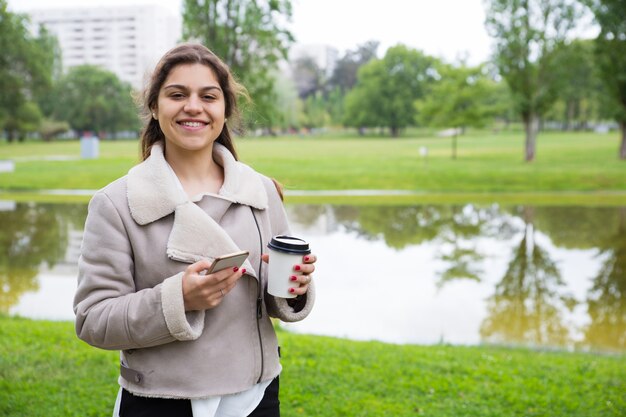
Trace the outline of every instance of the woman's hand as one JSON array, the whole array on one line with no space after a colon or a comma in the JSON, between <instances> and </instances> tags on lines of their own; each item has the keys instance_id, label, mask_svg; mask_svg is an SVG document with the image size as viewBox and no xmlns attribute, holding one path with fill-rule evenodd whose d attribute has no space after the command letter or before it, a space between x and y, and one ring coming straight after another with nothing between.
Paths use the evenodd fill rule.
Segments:
<instances>
[{"instance_id":1,"label":"woman's hand","mask_svg":"<svg viewBox=\"0 0 626 417\"><path fill-rule=\"evenodd\" d=\"M233 268L229 268L206 275L200 274L211 266L211 262L207 260L201 260L187 267L182 278L183 295L185 311L213 309L221 303L223 299L234 286L239 278L245 273L245 269Z\"/></svg>"},{"instance_id":2,"label":"woman's hand","mask_svg":"<svg viewBox=\"0 0 626 417\"><path fill-rule=\"evenodd\" d=\"M310 283L312 279L312 274L315 270L315 265L313 264L317 261L317 257L313 254L303 256L301 264L294 265L293 269L295 274L290 277L291 281L298 282L299 287L290 289L290 293L294 294L297 296L306 294ZM269 254L263 254L262 257L263 261L267 263L269 262Z\"/></svg>"}]
</instances>

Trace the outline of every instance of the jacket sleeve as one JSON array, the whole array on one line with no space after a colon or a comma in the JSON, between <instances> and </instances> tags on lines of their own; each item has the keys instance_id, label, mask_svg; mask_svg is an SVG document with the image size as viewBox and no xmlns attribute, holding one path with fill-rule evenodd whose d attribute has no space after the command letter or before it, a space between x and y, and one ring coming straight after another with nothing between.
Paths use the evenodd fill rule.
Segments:
<instances>
[{"instance_id":1,"label":"jacket sleeve","mask_svg":"<svg viewBox=\"0 0 626 417\"><path fill-rule=\"evenodd\" d=\"M185 315L182 300L181 273L168 278L162 283L152 288L136 291L134 280L134 264L132 246L121 217L110 198L103 192L97 192L90 201L79 262L78 284L74 300L75 324L78 337L91 345L105 349L126 349L147 347L164 344L177 340L193 340L201 335L204 319L204 312L195 312ZM183 322L171 319L178 316L187 317ZM172 315L173 310L180 312Z\"/></svg>"},{"instance_id":2,"label":"jacket sleeve","mask_svg":"<svg viewBox=\"0 0 626 417\"><path fill-rule=\"evenodd\" d=\"M273 296L265 291L265 300L268 314L285 322L295 322L300 321L307 317L312 310L315 299L315 286L314 281L310 281L309 288L306 294L295 299L287 299ZM283 234L291 235L286 213L281 199L272 180L264 177L269 203L269 214L271 226L271 236L265 239L271 239L272 236Z\"/></svg>"}]
</instances>

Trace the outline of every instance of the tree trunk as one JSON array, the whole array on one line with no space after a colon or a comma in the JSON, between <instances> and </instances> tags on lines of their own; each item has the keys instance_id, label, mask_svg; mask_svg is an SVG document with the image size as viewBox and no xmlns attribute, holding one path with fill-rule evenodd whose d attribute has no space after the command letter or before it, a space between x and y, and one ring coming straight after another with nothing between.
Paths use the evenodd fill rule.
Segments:
<instances>
[{"instance_id":1,"label":"tree trunk","mask_svg":"<svg viewBox=\"0 0 626 417\"><path fill-rule=\"evenodd\" d=\"M399 128L397 126L393 126L389 129L391 130L391 136L395 138L397 138L399 135Z\"/></svg>"},{"instance_id":2,"label":"tree trunk","mask_svg":"<svg viewBox=\"0 0 626 417\"><path fill-rule=\"evenodd\" d=\"M523 116L526 137L525 142L525 161L530 162L534 161L536 150L536 139L538 128L538 124L539 118L533 113Z\"/></svg>"},{"instance_id":3,"label":"tree trunk","mask_svg":"<svg viewBox=\"0 0 626 417\"><path fill-rule=\"evenodd\" d=\"M622 143L619 148L619 158L621 159L625 159L626 161L626 121L622 121L624 122L620 122L619 126L621 131L622 131Z\"/></svg>"}]
</instances>

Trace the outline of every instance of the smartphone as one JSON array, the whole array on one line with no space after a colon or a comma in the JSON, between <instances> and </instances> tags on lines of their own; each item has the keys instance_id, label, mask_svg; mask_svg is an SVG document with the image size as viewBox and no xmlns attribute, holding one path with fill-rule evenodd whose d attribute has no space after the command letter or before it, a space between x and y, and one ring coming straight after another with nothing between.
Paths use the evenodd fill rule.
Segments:
<instances>
[{"instance_id":1,"label":"smartphone","mask_svg":"<svg viewBox=\"0 0 626 417\"><path fill-rule=\"evenodd\" d=\"M244 262L249 255L249 251L241 251L233 253L220 256L214 259L213 263L210 267L205 273L208 274L222 270L228 268L241 267Z\"/></svg>"}]
</instances>

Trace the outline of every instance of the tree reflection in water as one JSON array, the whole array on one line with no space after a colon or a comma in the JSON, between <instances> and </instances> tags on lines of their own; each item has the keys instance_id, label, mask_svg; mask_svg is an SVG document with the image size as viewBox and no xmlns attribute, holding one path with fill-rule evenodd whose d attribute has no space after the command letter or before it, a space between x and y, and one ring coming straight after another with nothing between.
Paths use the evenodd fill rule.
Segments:
<instances>
[{"instance_id":1,"label":"tree reflection in water","mask_svg":"<svg viewBox=\"0 0 626 417\"><path fill-rule=\"evenodd\" d=\"M588 313L592 321L585 330L585 340L587 344L609 350L626 351L626 208L622 207L619 212L616 230L612 235L607 236L601 244L600 250L606 257L601 269L593 280L593 285L589 292L587 301L588 305Z\"/></svg>"},{"instance_id":2,"label":"tree reflection in water","mask_svg":"<svg viewBox=\"0 0 626 417\"><path fill-rule=\"evenodd\" d=\"M626 208L568 207L479 207L471 205L372 206L286 205L292 222L318 230L326 236L338 231L362 241L382 241L396 252L422 245L437 248L433 260L439 268L431 275L440 291L460 280L487 288L486 317L478 316L476 326L480 326L480 336L487 342L572 346L587 348L626 351ZM7 312L23 294L37 288L37 275L42 265L51 267L64 260L68 244L68 231L82 229L86 214L86 204L45 204L23 203L16 206L15 210L0 212L0 312ZM569 250L580 249L597 251L600 264L586 277L577 276L586 282L576 301L570 294L568 284L579 278L562 275L567 268L559 269L555 249ZM512 254L505 264L499 263L498 276L487 266L496 247L512 248ZM586 313L587 321L575 328L566 319L569 311L577 306L576 311ZM482 297L475 302L481 305L485 302Z\"/></svg>"},{"instance_id":3,"label":"tree reflection in water","mask_svg":"<svg viewBox=\"0 0 626 417\"><path fill-rule=\"evenodd\" d=\"M48 204L18 203L13 210L0 212L0 312L7 313L10 307L16 304L21 295L29 291L35 291L38 287L38 282L36 278L43 263L50 268L64 258L68 244L68 228L72 225L84 223L86 205L62 205Z\"/></svg>"},{"instance_id":4,"label":"tree reflection in water","mask_svg":"<svg viewBox=\"0 0 626 417\"><path fill-rule=\"evenodd\" d=\"M568 328L564 323L562 312L566 309L573 310L577 301L572 297L563 293L566 286L556 265L546 250L541 247L535 237L535 229L533 224L534 210L526 206L523 210L525 225L522 237L514 253L504 277L496 286L495 292L488 301L488 316L481 325L480 333L483 340L488 342L522 344L528 344L540 346L567 346L571 344Z\"/></svg>"},{"instance_id":5,"label":"tree reflection in water","mask_svg":"<svg viewBox=\"0 0 626 417\"><path fill-rule=\"evenodd\" d=\"M480 328L481 337L485 342L539 345L544 346L575 346L586 348L625 351L626 345L626 208L568 207L515 207L435 206L426 205L401 207L385 206L300 206L291 210L290 216L302 224L312 225L323 216L331 229L340 227L366 240L383 240L387 246L398 250L428 242L439 245L438 259L446 265L438 274L440 288L456 280L472 280L480 282L484 279L484 260L491 255L478 245L479 239L491 239L513 245L514 250L504 275L495 286L494 291L487 301L487 315ZM597 249L603 262L595 277L585 299L576 300L568 291L568 277L563 277L557 263L540 239L535 239L539 232L550 239L556 248L575 249ZM586 305L590 323L583 328L576 328L567 322L566 315L579 305Z\"/></svg>"}]
</instances>

